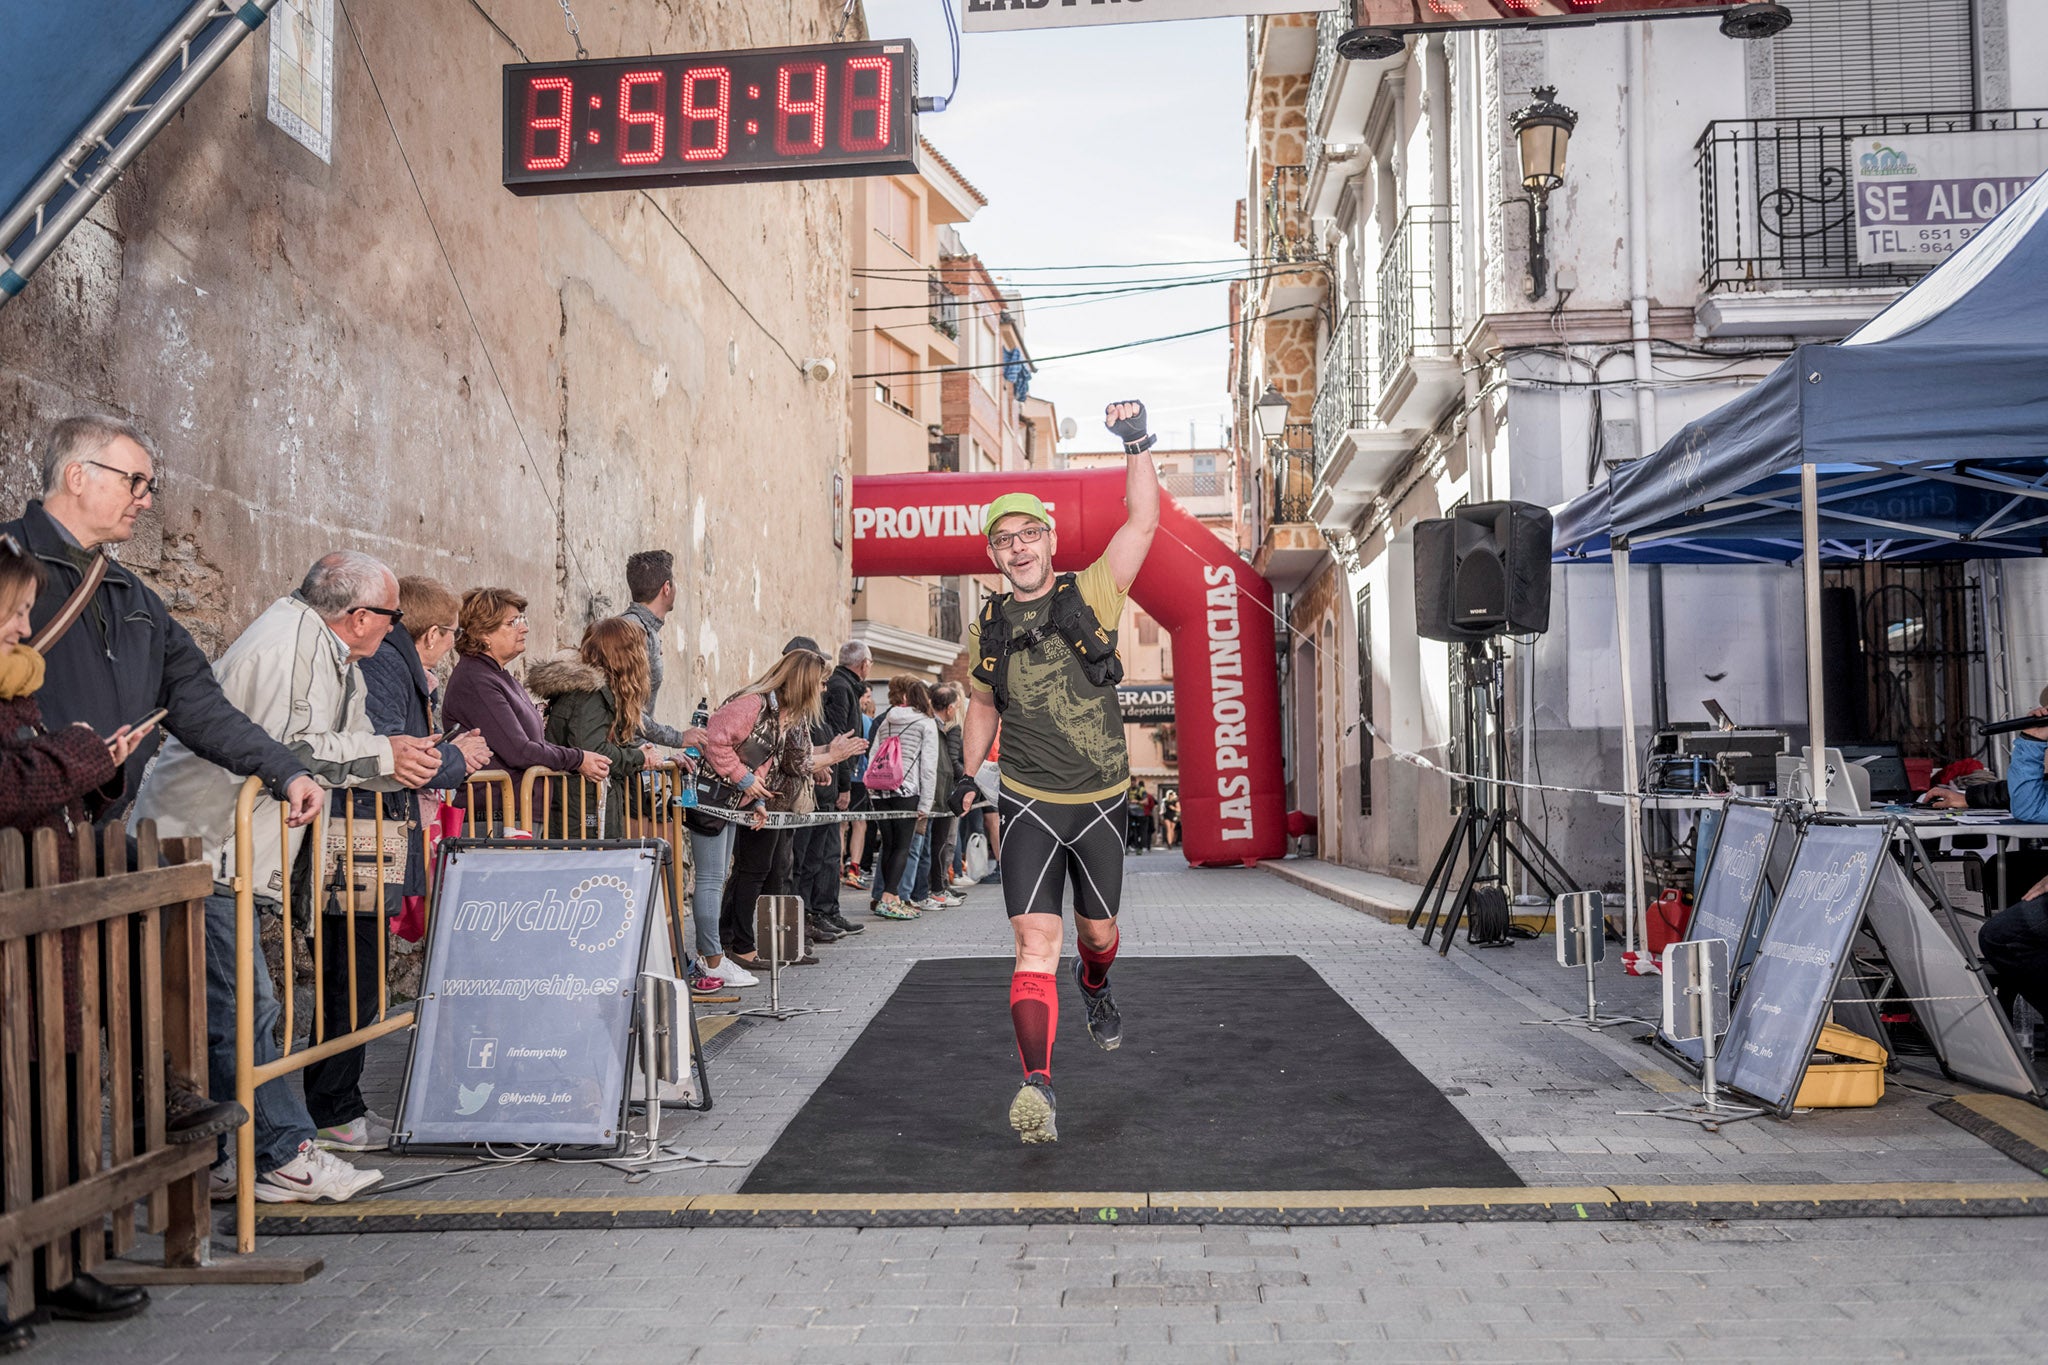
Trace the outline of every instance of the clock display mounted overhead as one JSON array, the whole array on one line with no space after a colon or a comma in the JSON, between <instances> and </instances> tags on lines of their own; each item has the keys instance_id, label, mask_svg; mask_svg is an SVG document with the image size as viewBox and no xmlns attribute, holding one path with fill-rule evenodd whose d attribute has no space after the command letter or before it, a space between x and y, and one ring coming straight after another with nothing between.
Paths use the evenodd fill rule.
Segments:
<instances>
[{"instance_id":1,"label":"clock display mounted overhead","mask_svg":"<svg viewBox=\"0 0 2048 1365\"><path fill-rule=\"evenodd\" d=\"M908 41L894 40L509 66L504 69L503 126L504 184L518 194L908 173L915 171L915 49Z\"/></svg>"},{"instance_id":2,"label":"clock display mounted overhead","mask_svg":"<svg viewBox=\"0 0 2048 1365\"><path fill-rule=\"evenodd\" d=\"M1582 22L1602 18L1667 16L1722 13L1737 6L1744 0L1354 0L1355 21L1359 26L1399 30Z\"/></svg>"}]
</instances>

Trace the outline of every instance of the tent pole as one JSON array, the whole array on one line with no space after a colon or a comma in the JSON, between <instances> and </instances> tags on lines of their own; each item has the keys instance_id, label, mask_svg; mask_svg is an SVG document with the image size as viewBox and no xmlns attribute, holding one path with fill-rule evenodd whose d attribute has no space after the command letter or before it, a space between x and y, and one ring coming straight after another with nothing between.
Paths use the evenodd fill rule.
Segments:
<instances>
[{"instance_id":1,"label":"tent pole","mask_svg":"<svg viewBox=\"0 0 2048 1365\"><path fill-rule=\"evenodd\" d=\"M1815 808L1825 811L1828 802L1829 770L1826 753L1825 693L1821 639L1821 578L1817 475L1816 465L1802 460L1800 471L1803 555L1802 560L1810 746L1813 758L1808 782Z\"/></svg>"},{"instance_id":2,"label":"tent pole","mask_svg":"<svg viewBox=\"0 0 2048 1365\"><path fill-rule=\"evenodd\" d=\"M1625 859L1625 918L1624 951L1632 953L1637 949L1639 916L1643 913L1643 883L1640 846L1641 824L1633 686L1631 607L1629 576L1629 552L1625 541L1615 540L1611 547L1615 594L1617 637L1621 678L1623 784L1625 797L1624 853Z\"/></svg>"}]
</instances>

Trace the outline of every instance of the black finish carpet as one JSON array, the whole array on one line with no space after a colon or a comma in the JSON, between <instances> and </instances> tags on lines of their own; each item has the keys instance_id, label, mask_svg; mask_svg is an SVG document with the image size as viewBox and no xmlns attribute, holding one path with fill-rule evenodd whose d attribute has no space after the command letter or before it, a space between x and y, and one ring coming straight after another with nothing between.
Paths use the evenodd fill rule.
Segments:
<instances>
[{"instance_id":1,"label":"black finish carpet","mask_svg":"<svg viewBox=\"0 0 2048 1365\"><path fill-rule=\"evenodd\" d=\"M1062 971L1058 1037L1053 1063L1059 1142L1025 1147L1007 1125L1007 1109L1021 1079L1007 1006L1010 958L920 960L750 1175L744 1193L857 1193L1332 1190L1520 1186L1523 1182L1438 1090L1297 956L1125 958L1113 970L1125 1036L1120 1050L1104 1054L1089 1040L1070 966Z\"/></svg>"}]
</instances>

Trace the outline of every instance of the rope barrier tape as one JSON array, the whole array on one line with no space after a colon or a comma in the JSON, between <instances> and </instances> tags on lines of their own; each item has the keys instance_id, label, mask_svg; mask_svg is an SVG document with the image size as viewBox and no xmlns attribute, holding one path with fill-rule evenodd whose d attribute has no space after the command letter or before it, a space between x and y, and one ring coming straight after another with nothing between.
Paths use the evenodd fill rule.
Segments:
<instances>
[{"instance_id":1,"label":"rope barrier tape","mask_svg":"<svg viewBox=\"0 0 2048 1365\"><path fill-rule=\"evenodd\" d=\"M801 814L767 811L764 828L797 828L865 821L915 819L920 816L918 811L834 811ZM738 825L749 826L759 817L760 812L753 808L738 810L701 803L684 809L724 819ZM935 809L929 815L939 819L954 812Z\"/></svg>"}]
</instances>

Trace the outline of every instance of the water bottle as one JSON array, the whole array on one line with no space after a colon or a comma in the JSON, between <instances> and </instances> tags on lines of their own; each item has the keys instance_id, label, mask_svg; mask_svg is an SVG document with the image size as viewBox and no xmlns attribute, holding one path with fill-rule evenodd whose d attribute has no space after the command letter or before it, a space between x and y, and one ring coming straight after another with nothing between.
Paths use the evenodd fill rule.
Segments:
<instances>
[{"instance_id":1,"label":"water bottle","mask_svg":"<svg viewBox=\"0 0 2048 1365\"><path fill-rule=\"evenodd\" d=\"M698 804L699 796L694 773L690 780L680 785L676 798L676 804L681 807L692 808ZM709 723L708 696L700 698L691 720L692 727L702 729ZM701 768L703 754L697 745L685 746L682 751L694 767Z\"/></svg>"}]
</instances>

